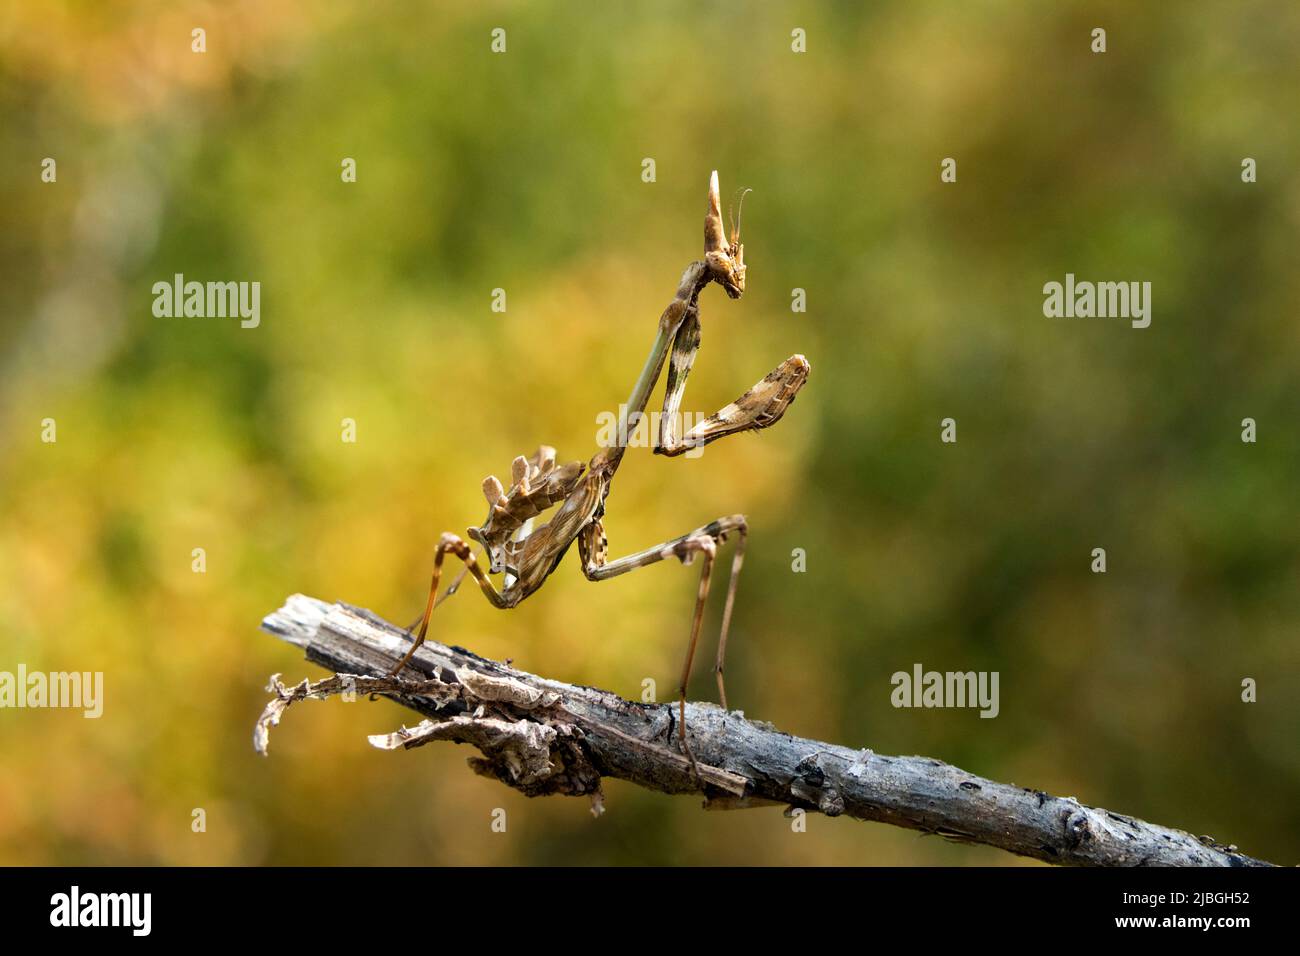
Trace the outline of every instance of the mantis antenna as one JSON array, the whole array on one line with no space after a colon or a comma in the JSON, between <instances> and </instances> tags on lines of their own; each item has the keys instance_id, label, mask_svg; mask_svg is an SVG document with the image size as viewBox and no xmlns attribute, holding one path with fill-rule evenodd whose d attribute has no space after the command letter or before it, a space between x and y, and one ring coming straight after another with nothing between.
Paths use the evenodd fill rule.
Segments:
<instances>
[{"instance_id":1,"label":"mantis antenna","mask_svg":"<svg viewBox=\"0 0 1300 956\"><path fill-rule=\"evenodd\" d=\"M732 211L729 205L728 217L731 222L731 229L730 240L733 244L739 239L741 222L740 218L743 211L743 204L745 196L750 192L753 191L751 187L744 187L740 192L740 196L736 206L735 214L735 218L732 220Z\"/></svg>"}]
</instances>

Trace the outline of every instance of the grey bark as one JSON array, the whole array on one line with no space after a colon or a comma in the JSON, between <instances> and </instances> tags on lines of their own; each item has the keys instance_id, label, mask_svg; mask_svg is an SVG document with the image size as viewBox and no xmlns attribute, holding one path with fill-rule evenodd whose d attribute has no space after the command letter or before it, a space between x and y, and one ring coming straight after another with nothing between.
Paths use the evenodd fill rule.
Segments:
<instances>
[{"instance_id":1,"label":"grey bark","mask_svg":"<svg viewBox=\"0 0 1300 956\"><path fill-rule=\"evenodd\" d=\"M392 681L381 678L409 645L403 630L361 609L296 594L261 623L264 631L305 650L307 659L336 673L332 678L288 688L272 678L273 697L254 732L256 748L265 754L270 729L294 701L351 692L386 696L426 717L419 725L369 739L383 749L411 748L439 739L470 743L483 754L470 760L471 768L532 796L563 794L589 797L595 813L602 811L601 778L614 777L669 795L704 791L707 809L726 809L771 804L892 824L965 842L978 843L1055 864L1094 866L1271 866L1212 840L1038 791L988 780L926 756L889 756L796 737L708 703L687 703L687 726L699 776L677 746L677 704L640 704L601 690L546 679L481 658L464 649L426 642L410 663L425 679Z\"/></svg>"}]
</instances>

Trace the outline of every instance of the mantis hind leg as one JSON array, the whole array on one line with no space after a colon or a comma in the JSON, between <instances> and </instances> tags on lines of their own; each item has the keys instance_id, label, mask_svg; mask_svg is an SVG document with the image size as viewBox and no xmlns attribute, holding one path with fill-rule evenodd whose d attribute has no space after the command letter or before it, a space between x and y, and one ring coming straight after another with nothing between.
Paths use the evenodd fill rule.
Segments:
<instances>
[{"instance_id":1,"label":"mantis hind leg","mask_svg":"<svg viewBox=\"0 0 1300 956\"><path fill-rule=\"evenodd\" d=\"M602 522L598 520L589 524L578 539L585 575L592 581L603 580L674 557L688 565L697 554L703 556L701 575L679 690L679 711L678 734L682 748L694 765L694 757L687 742L685 709L686 695L703 618L717 546L734 533L737 539L721 626L715 670L721 704L726 707L724 672L726 646L748 530L744 515L731 515L716 520L687 534L612 562L606 559L607 540Z\"/></svg>"}]
</instances>

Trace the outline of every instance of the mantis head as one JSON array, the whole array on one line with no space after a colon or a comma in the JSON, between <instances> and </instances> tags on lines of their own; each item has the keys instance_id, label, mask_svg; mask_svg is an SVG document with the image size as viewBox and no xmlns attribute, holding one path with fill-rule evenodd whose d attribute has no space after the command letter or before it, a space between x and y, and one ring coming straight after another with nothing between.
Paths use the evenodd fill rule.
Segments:
<instances>
[{"instance_id":1,"label":"mantis head","mask_svg":"<svg viewBox=\"0 0 1300 956\"><path fill-rule=\"evenodd\" d=\"M740 242L740 225L739 212L731 227L729 239L724 232L721 214L718 176L715 169L711 175L705 224L705 257L710 273L710 278L720 284L732 298L740 298L744 291L746 270L743 258L743 246ZM742 207L744 195L740 197Z\"/></svg>"}]
</instances>

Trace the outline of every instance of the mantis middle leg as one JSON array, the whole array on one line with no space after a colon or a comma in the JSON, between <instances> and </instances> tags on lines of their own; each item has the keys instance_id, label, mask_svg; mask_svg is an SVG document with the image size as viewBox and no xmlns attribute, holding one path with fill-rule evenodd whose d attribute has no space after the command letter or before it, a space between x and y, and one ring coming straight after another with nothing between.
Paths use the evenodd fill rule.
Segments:
<instances>
[{"instance_id":1,"label":"mantis middle leg","mask_svg":"<svg viewBox=\"0 0 1300 956\"><path fill-rule=\"evenodd\" d=\"M607 538L601 520L594 520L584 528L578 540L585 575L592 581L604 580L674 557L688 565L697 554L703 557L701 576L679 691L679 738L684 751L694 760L687 741L685 711L686 693L704 613L717 546L734 533L737 539L721 626L715 669L721 705L726 708L724 673L726 646L739 574L742 566L748 529L744 515L733 515L720 518L689 533L611 562L607 560Z\"/></svg>"}]
</instances>

